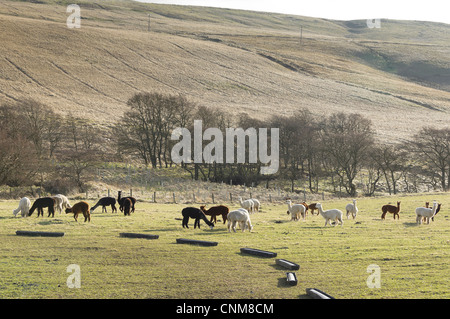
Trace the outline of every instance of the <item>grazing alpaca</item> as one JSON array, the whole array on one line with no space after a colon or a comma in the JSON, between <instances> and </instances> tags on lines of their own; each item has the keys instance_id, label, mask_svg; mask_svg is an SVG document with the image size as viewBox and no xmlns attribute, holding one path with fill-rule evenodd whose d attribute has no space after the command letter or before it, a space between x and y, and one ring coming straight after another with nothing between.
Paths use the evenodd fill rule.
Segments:
<instances>
[{"instance_id":1,"label":"grazing alpaca","mask_svg":"<svg viewBox=\"0 0 450 319\"><path fill-rule=\"evenodd\" d=\"M400 205L401 201L397 202L397 206L389 205L384 205L382 208L382 215L381 217L384 221L386 213L388 212L394 214L394 221L395 219L396 214L399 220Z\"/></svg>"},{"instance_id":2,"label":"grazing alpaca","mask_svg":"<svg viewBox=\"0 0 450 319\"><path fill-rule=\"evenodd\" d=\"M435 201L432 208L422 207L417 207L415 211L416 215L416 221L418 224L422 224L422 219L424 219L428 222L426 223L429 224L430 218L434 217L436 213L438 205Z\"/></svg>"},{"instance_id":3,"label":"grazing alpaca","mask_svg":"<svg viewBox=\"0 0 450 319\"><path fill-rule=\"evenodd\" d=\"M123 211L125 216L130 216L130 212L132 207L132 202L130 198L125 198L123 202Z\"/></svg>"},{"instance_id":4,"label":"grazing alpaca","mask_svg":"<svg viewBox=\"0 0 450 319\"><path fill-rule=\"evenodd\" d=\"M353 198L353 203L350 203L346 205L347 219L348 219L350 214L352 215L353 219L355 219L358 212L358 209L356 204L356 200L354 199Z\"/></svg>"},{"instance_id":5,"label":"grazing alpaca","mask_svg":"<svg viewBox=\"0 0 450 319\"><path fill-rule=\"evenodd\" d=\"M299 220L301 215L303 219L305 219L306 207L302 204L296 204L292 205L291 200L289 200L286 202L288 205L288 214L291 214L291 220Z\"/></svg>"},{"instance_id":6,"label":"grazing alpaca","mask_svg":"<svg viewBox=\"0 0 450 319\"><path fill-rule=\"evenodd\" d=\"M251 223L250 216L247 210L241 208L241 209L234 210L230 212L229 213L227 217L228 223L228 232L232 232L231 231L232 228L235 233L236 231L236 224L239 223L240 227L243 233L247 227L251 233L253 227Z\"/></svg>"},{"instance_id":7,"label":"grazing alpaca","mask_svg":"<svg viewBox=\"0 0 450 319\"><path fill-rule=\"evenodd\" d=\"M331 221L340 221L341 226L343 226L343 212L338 209L332 209L325 211L324 212L322 206L320 203L316 203L316 207L318 208L320 214L324 217L325 221L325 227L326 227L328 222L330 222L330 227L331 225ZM336 227L337 223L337 222L335 224Z\"/></svg>"},{"instance_id":8,"label":"grazing alpaca","mask_svg":"<svg viewBox=\"0 0 450 319\"><path fill-rule=\"evenodd\" d=\"M71 207L69 207L65 209L66 214L71 213L73 213L75 221L77 221L78 216L81 212L82 213L85 219L84 222L89 221L90 223L90 211L88 202L82 201L77 203Z\"/></svg>"},{"instance_id":9,"label":"grazing alpaca","mask_svg":"<svg viewBox=\"0 0 450 319\"><path fill-rule=\"evenodd\" d=\"M441 203L439 203L437 207L436 212L432 218L431 217L432 221L434 221L434 217L438 212L439 214L439 212L441 208ZM429 202L426 202L425 207L428 208L429 208ZM426 221L424 216L423 221Z\"/></svg>"},{"instance_id":10,"label":"grazing alpaca","mask_svg":"<svg viewBox=\"0 0 450 319\"><path fill-rule=\"evenodd\" d=\"M39 210L38 211L38 216L36 217L39 217L39 215L43 216L43 208L47 207L48 209L48 216L49 218L51 214L53 218L54 216L55 208L55 201L53 198L49 197L42 197L44 198L40 198L36 199L31 208L28 216L32 215L35 209Z\"/></svg>"},{"instance_id":11,"label":"grazing alpaca","mask_svg":"<svg viewBox=\"0 0 450 319\"><path fill-rule=\"evenodd\" d=\"M124 212L122 211L124 210L123 205L125 198L129 198L132 202L131 212L134 213L135 211L135 207L136 199L133 197L121 197L121 195L122 191L118 191L118 196L117 203L118 201L120 211Z\"/></svg>"},{"instance_id":12,"label":"grazing alpaca","mask_svg":"<svg viewBox=\"0 0 450 319\"><path fill-rule=\"evenodd\" d=\"M211 231L213 229L214 225L212 222L208 221L205 215L200 209L192 207L187 207L182 210L183 220L182 222L183 228L189 228L188 226L189 218L191 218L195 219L194 225L194 229L198 226L199 229L200 227L200 219L203 219L208 226L210 226Z\"/></svg>"},{"instance_id":13,"label":"grazing alpaca","mask_svg":"<svg viewBox=\"0 0 450 319\"><path fill-rule=\"evenodd\" d=\"M216 217L219 215L221 215L223 220L223 224L225 224L227 220L227 216L229 212L229 208L225 206L221 205L220 206L216 206L212 207L207 210L206 211L205 206L200 206L200 208L203 212L206 215L211 216L211 217L210 221L214 223L218 222L217 221Z\"/></svg>"},{"instance_id":14,"label":"grazing alpaca","mask_svg":"<svg viewBox=\"0 0 450 319\"><path fill-rule=\"evenodd\" d=\"M441 208L441 204L440 202L437 206L436 212L435 212L434 216L431 217L432 221L434 221L434 217L438 214Z\"/></svg>"},{"instance_id":15,"label":"grazing alpaca","mask_svg":"<svg viewBox=\"0 0 450 319\"><path fill-rule=\"evenodd\" d=\"M17 215L20 210L22 218L23 217L27 217L28 216L31 204L31 202L27 197L23 197L19 202L19 205L17 209L13 210L13 211L14 216L18 216Z\"/></svg>"},{"instance_id":16,"label":"grazing alpaca","mask_svg":"<svg viewBox=\"0 0 450 319\"><path fill-rule=\"evenodd\" d=\"M317 215L319 215L320 214L316 206L316 203L312 203L308 205L308 209L310 210L312 215L314 215L314 211L317 210Z\"/></svg>"},{"instance_id":17,"label":"grazing alpaca","mask_svg":"<svg viewBox=\"0 0 450 319\"><path fill-rule=\"evenodd\" d=\"M254 203L251 199L243 201L241 197L239 197L239 202L242 208L246 209L249 213L253 213L254 211Z\"/></svg>"},{"instance_id":18,"label":"grazing alpaca","mask_svg":"<svg viewBox=\"0 0 450 319\"><path fill-rule=\"evenodd\" d=\"M56 195L51 197L55 199L55 205L60 214L62 213L62 211L71 206L68 199L65 195L59 194Z\"/></svg>"},{"instance_id":19,"label":"grazing alpaca","mask_svg":"<svg viewBox=\"0 0 450 319\"><path fill-rule=\"evenodd\" d=\"M100 199L99 200L91 209L90 208L91 214L98 206L102 206L102 214L103 212L107 213L106 205L107 206L111 206L112 210L112 213L116 212L117 214L117 209L115 205L116 203L116 199L112 197L104 197Z\"/></svg>"},{"instance_id":20,"label":"grazing alpaca","mask_svg":"<svg viewBox=\"0 0 450 319\"><path fill-rule=\"evenodd\" d=\"M255 212L259 212L259 211L261 207L261 205L259 200L254 198L249 199L252 201L253 201L254 205L254 208Z\"/></svg>"}]
</instances>

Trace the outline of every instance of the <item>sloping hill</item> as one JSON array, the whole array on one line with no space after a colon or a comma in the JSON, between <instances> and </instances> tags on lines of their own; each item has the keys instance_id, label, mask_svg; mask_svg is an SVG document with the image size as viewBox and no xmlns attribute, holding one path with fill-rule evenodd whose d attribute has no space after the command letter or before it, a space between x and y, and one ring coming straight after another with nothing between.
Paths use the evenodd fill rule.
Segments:
<instances>
[{"instance_id":1,"label":"sloping hill","mask_svg":"<svg viewBox=\"0 0 450 319\"><path fill-rule=\"evenodd\" d=\"M126 108L126 102L135 92L148 91L184 94L190 99L206 106L219 107L235 114L243 112L262 118L275 114L288 114L301 107L307 107L317 115L336 111L359 112L373 119L380 138L386 141L398 141L416 132L420 126L433 121L438 127L448 126L450 108L450 25L424 22L382 21L382 29L368 29L364 21L344 22L285 15L223 9L147 4L122 0L80 2L82 23L81 29L68 29L66 7L69 2L50 0L37 3L4 0L0 6L0 104L28 97L42 101L60 112L77 114L107 124L115 120ZM147 31L150 13L151 27ZM300 25L303 32L300 40Z\"/></svg>"}]
</instances>

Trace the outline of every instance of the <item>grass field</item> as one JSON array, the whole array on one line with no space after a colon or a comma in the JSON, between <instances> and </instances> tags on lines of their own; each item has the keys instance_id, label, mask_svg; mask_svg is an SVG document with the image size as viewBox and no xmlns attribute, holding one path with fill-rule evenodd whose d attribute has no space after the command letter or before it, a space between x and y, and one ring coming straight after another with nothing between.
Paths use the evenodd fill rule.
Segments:
<instances>
[{"instance_id":1,"label":"grass field","mask_svg":"<svg viewBox=\"0 0 450 319\"><path fill-rule=\"evenodd\" d=\"M450 193L363 199L358 199L359 213L356 220L344 220L344 227L324 227L324 218L308 215L306 221L290 222L287 213L287 205L283 203L273 204L263 203L262 212L251 215L254 232L228 233L221 220L212 231L202 222L202 230L190 228L182 229L180 217L183 204L158 204L137 202L135 214L127 218L121 214L101 213L101 208L93 212L91 223L75 222L71 215L57 214L52 218L32 216L28 218L13 217L12 210L17 207L17 201L0 201L0 298L168 298L181 299L210 298L214 299L229 298L287 299L306 298L305 289L313 287L323 290L336 298L449 298L450 258L450 216L448 212L450 205ZM276 265L275 260L240 254L242 246L277 252L278 257L300 264L300 270L296 271L299 282L294 288L285 284L286 270ZM416 225L414 209L433 199L443 204L442 210L431 224ZM16 230L63 231L66 236L59 238L27 237L15 235ZM381 289L368 289L366 282L368 277L367 266L377 264L381 270ZM380 206L398 201L403 202L399 220L394 221L391 214L382 222ZM66 281L70 274L65 269L72 264L79 264L81 273L81 288L68 288ZM186 238L219 242L217 247L205 247L177 244L176 238ZM131 232L160 235L156 240L121 238L120 232ZM323 202L324 209L335 208L343 209L348 200L327 200ZM238 208L236 202L229 207Z\"/></svg>"}]
</instances>

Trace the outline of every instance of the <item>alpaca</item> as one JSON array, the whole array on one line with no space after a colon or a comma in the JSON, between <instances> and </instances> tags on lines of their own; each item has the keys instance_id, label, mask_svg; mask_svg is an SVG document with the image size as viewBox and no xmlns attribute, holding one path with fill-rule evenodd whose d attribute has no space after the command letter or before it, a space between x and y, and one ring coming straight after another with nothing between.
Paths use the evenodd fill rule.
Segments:
<instances>
[{"instance_id":1,"label":"alpaca","mask_svg":"<svg viewBox=\"0 0 450 319\"><path fill-rule=\"evenodd\" d=\"M259 212L259 211L261 207L261 205L259 200L254 198L249 199L252 201L253 201L254 205L254 208L255 212Z\"/></svg>"},{"instance_id":2,"label":"alpaca","mask_svg":"<svg viewBox=\"0 0 450 319\"><path fill-rule=\"evenodd\" d=\"M125 198L129 198L132 202L131 212L134 213L135 211L135 207L136 199L133 197L121 197L121 195L122 191L118 191L118 196L117 203L118 201L120 211L124 212L122 211L124 210L123 206L124 200Z\"/></svg>"},{"instance_id":3,"label":"alpaca","mask_svg":"<svg viewBox=\"0 0 450 319\"><path fill-rule=\"evenodd\" d=\"M38 211L38 216L36 217L39 217L39 215L43 216L43 208L47 207L48 209L48 216L49 218L51 214L53 218L54 216L55 208L54 210L55 205L55 201L53 198L49 197L42 197L44 198L39 198L35 200L35 201L30 209L28 216L32 215L35 209L39 210Z\"/></svg>"},{"instance_id":4,"label":"alpaca","mask_svg":"<svg viewBox=\"0 0 450 319\"><path fill-rule=\"evenodd\" d=\"M312 215L314 215L314 211L317 210L316 203L312 203L308 205L308 209L310 210ZM318 210L317 213L318 216L320 214Z\"/></svg>"},{"instance_id":5,"label":"alpaca","mask_svg":"<svg viewBox=\"0 0 450 319\"><path fill-rule=\"evenodd\" d=\"M288 214L291 214L291 220L299 220L301 215L303 219L305 218L306 208L303 204L296 204L292 205L291 200L289 200L286 202L288 205Z\"/></svg>"},{"instance_id":6,"label":"alpaca","mask_svg":"<svg viewBox=\"0 0 450 319\"><path fill-rule=\"evenodd\" d=\"M55 199L55 206L59 212L61 214L63 210L64 210L69 207L71 207L70 203L68 199L65 195L59 194L58 194L51 197Z\"/></svg>"},{"instance_id":7,"label":"alpaca","mask_svg":"<svg viewBox=\"0 0 450 319\"><path fill-rule=\"evenodd\" d=\"M318 208L320 214L324 217L325 221L325 227L326 227L328 222L330 222L330 227L331 225L331 221L337 221L339 221L341 226L343 226L343 212L338 209L332 209L324 211L323 210L322 206L320 203L316 203L316 207ZM335 224L336 227L337 223L337 222Z\"/></svg>"},{"instance_id":8,"label":"alpaca","mask_svg":"<svg viewBox=\"0 0 450 319\"><path fill-rule=\"evenodd\" d=\"M417 207L415 211L417 218L416 216L416 221L418 224L422 224L422 219L425 218L427 222L427 224L429 224L430 218L434 217L436 213L438 204L435 201L432 208L421 207Z\"/></svg>"},{"instance_id":9,"label":"alpaca","mask_svg":"<svg viewBox=\"0 0 450 319\"><path fill-rule=\"evenodd\" d=\"M219 215L221 215L223 220L223 224L225 224L227 220L227 216L229 212L229 208L225 206L221 205L220 206L216 206L212 207L207 210L206 211L205 206L200 206L200 208L203 212L206 215L211 216L211 222L216 223L217 221L216 217Z\"/></svg>"},{"instance_id":10,"label":"alpaca","mask_svg":"<svg viewBox=\"0 0 450 319\"><path fill-rule=\"evenodd\" d=\"M389 205L384 205L382 208L382 215L381 217L384 221L386 213L388 212L394 214L394 221L395 219L396 214L399 220L400 205L401 201L397 202L397 206Z\"/></svg>"},{"instance_id":11,"label":"alpaca","mask_svg":"<svg viewBox=\"0 0 450 319\"><path fill-rule=\"evenodd\" d=\"M82 213L85 218L84 222L89 221L90 223L90 212L89 205L87 202L83 201L77 203L71 207L66 208L66 211L65 209L66 214L71 213L73 213L76 222L79 214Z\"/></svg>"},{"instance_id":12,"label":"alpaca","mask_svg":"<svg viewBox=\"0 0 450 319\"><path fill-rule=\"evenodd\" d=\"M236 224L239 223L240 227L243 233L247 227L251 233L252 229L253 231L253 227L251 223L250 216L247 210L241 208L241 209L234 210L229 213L228 214L227 218L228 222L228 232L232 232L231 231L232 228L235 233L236 231Z\"/></svg>"},{"instance_id":13,"label":"alpaca","mask_svg":"<svg viewBox=\"0 0 450 319\"><path fill-rule=\"evenodd\" d=\"M102 214L103 212L107 213L106 205L107 206L111 206L112 210L112 213L116 212L117 214L117 209L115 205L116 203L116 199L113 197L104 197L100 199L99 200L91 209L90 208L91 214L98 206L102 206Z\"/></svg>"},{"instance_id":14,"label":"alpaca","mask_svg":"<svg viewBox=\"0 0 450 319\"><path fill-rule=\"evenodd\" d=\"M208 221L204 213L200 209L192 207L187 207L182 210L183 219L182 224L183 228L189 228L188 226L189 218L191 218L195 219L194 225L194 229L198 226L199 230L200 228L200 219L203 219L208 226L210 226L211 231L213 229L214 225L212 222Z\"/></svg>"},{"instance_id":15,"label":"alpaca","mask_svg":"<svg viewBox=\"0 0 450 319\"><path fill-rule=\"evenodd\" d=\"M125 216L130 216L131 206L132 208L132 202L130 198L125 198L123 202L123 211Z\"/></svg>"},{"instance_id":16,"label":"alpaca","mask_svg":"<svg viewBox=\"0 0 450 319\"><path fill-rule=\"evenodd\" d=\"M353 198L353 203L350 203L346 205L347 219L348 219L350 214L352 215L353 219L355 219L358 212L358 209L356 204L356 200L354 199Z\"/></svg>"},{"instance_id":17,"label":"alpaca","mask_svg":"<svg viewBox=\"0 0 450 319\"><path fill-rule=\"evenodd\" d=\"M27 217L28 216L31 205L31 201L26 197L23 197L19 202L19 207L13 211L14 216L18 216L17 215L20 210L22 218L23 217Z\"/></svg>"},{"instance_id":18,"label":"alpaca","mask_svg":"<svg viewBox=\"0 0 450 319\"><path fill-rule=\"evenodd\" d=\"M438 214L441 208L441 203L438 204L438 205L435 213L433 217L432 215L432 221L434 221L434 216ZM426 202L425 205L426 208L429 208L429 202ZM423 217L423 221L426 221L426 219L427 218Z\"/></svg>"},{"instance_id":19,"label":"alpaca","mask_svg":"<svg viewBox=\"0 0 450 319\"><path fill-rule=\"evenodd\" d=\"M254 211L254 202L251 200L247 200L243 201L241 197L239 197L239 202L242 208L246 209L249 213L253 213Z\"/></svg>"}]
</instances>

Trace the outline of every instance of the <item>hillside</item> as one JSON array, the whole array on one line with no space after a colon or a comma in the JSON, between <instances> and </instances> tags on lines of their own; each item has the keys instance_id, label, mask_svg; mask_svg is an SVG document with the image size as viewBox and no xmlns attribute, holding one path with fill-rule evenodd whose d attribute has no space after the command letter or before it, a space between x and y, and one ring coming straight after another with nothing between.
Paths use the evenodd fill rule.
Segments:
<instances>
[{"instance_id":1,"label":"hillside","mask_svg":"<svg viewBox=\"0 0 450 319\"><path fill-rule=\"evenodd\" d=\"M45 0L34 3L19 1L1 1L0 10L0 104L26 98L33 98L47 104L62 113L70 113L86 117L106 125L118 118L126 108L126 102L134 93L144 91L152 92L179 93L200 104L225 109L234 114L246 112L253 116L265 118L273 114L288 114L304 106L319 115L337 111L362 113L374 121L379 139L393 143L414 134L423 125L432 122L438 127L448 127L450 104L450 25L435 23L382 20L381 29L368 29L365 21L336 21L296 16L225 9L148 4L124 0L90 1L80 2L82 20L80 29L69 29L66 25L68 1ZM148 15L152 26L148 32Z\"/></svg>"}]
</instances>

